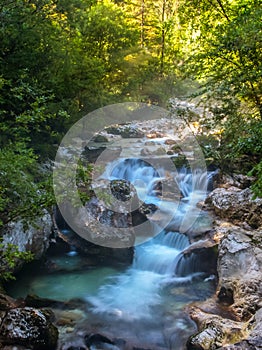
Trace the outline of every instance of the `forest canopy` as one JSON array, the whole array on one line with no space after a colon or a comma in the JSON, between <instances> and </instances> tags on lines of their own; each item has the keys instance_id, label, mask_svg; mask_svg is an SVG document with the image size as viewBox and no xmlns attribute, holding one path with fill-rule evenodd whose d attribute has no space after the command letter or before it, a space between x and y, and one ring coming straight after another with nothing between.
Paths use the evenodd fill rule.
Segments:
<instances>
[{"instance_id":1,"label":"forest canopy","mask_svg":"<svg viewBox=\"0 0 262 350\"><path fill-rule=\"evenodd\" d=\"M116 102L139 101L167 106L169 97L193 98L213 112L213 117L199 120L204 129L210 132L210 139L202 145L207 157L226 171L236 171L238 163L246 165L240 169L258 177L253 193L262 196L262 48L262 4L260 0L149 0L115 1L107 0L0 0L0 138L1 156L0 218L2 223L26 212L28 216L35 213L36 206L44 207L52 202L47 193L51 189L39 170L39 163L53 158L60 140L70 126L83 115L99 107ZM26 189L22 179L36 183ZM212 138L217 138L216 146L212 147ZM44 198L38 198L39 189L43 192ZM21 210L27 202L26 211Z\"/></svg>"}]
</instances>

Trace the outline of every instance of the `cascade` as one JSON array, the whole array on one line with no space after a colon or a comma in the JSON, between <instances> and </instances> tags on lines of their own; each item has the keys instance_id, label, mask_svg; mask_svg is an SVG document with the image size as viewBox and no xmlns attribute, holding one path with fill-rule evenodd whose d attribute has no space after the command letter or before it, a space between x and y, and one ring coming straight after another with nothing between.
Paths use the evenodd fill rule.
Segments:
<instances>
[{"instance_id":1,"label":"cascade","mask_svg":"<svg viewBox=\"0 0 262 350\"><path fill-rule=\"evenodd\" d=\"M19 297L29 294L35 294L41 297L65 301L78 301L85 318L76 325L74 333L68 335L68 346L64 349L79 348L79 334L87 334L87 328L91 329L91 335L88 339L88 347L93 350L111 349L116 350L141 349L184 350L187 339L196 329L194 323L183 313L183 307L192 301L204 299L214 293L214 285L207 273L202 272L199 260L194 254L184 256L183 251L189 248L190 244L187 233L206 225L206 217L197 207L197 203L206 197L206 189L212 174L204 174L196 169L193 174L185 168L169 174L179 190L179 199L176 203L169 194L165 199L159 184L167 179L164 169L157 166L157 170L145 160L132 158L118 160L108 165L101 176L101 180L125 180L133 185L141 202L155 205L164 219L168 216L168 221L164 229L158 230L158 221L152 221L152 232L146 232L147 239L142 243L136 242L132 266L121 266L89 265L88 257L80 255L72 245L69 252L52 257L56 270L51 273L47 270L40 273L38 267L34 275L31 271L22 275L18 285L14 285L11 295ZM73 232L67 227L62 227L64 235L70 236ZM111 339L116 339L115 345L106 342L107 336ZM96 337L101 340L95 342Z\"/></svg>"},{"instance_id":2,"label":"cascade","mask_svg":"<svg viewBox=\"0 0 262 350\"><path fill-rule=\"evenodd\" d=\"M179 231L163 230L159 234L142 244L136 246L133 264L125 273L110 278L107 284L101 287L96 296L91 296L86 299L92 304L92 311L97 314L105 314L128 320L149 319L153 317L155 307L161 303L161 291L165 285L188 283L195 278L199 278L203 275L196 267L196 260L194 254L186 260L182 256L182 251L190 245L188 237ZM140 159L124 159L110 165L103 176L111 180L122 179L130 181L135 187L139 196L144 202L157 204L161 211L173 210L172 204L154 195L153 184L161 180L164 174L164 169L155 170L151 165ZM183 167L180 172L175 174L175 180L182 194L183 198L172 219L173 226L178 227L189 209L193 218L192 212L197 202L205 197L208 178L201 172L191 173Z\"/></svg>"}]
</instances>

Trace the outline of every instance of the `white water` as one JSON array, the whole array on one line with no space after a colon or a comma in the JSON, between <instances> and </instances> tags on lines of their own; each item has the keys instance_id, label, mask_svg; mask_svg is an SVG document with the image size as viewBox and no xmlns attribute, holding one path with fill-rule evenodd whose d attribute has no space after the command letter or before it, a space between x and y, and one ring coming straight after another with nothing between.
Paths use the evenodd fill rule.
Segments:
<instances>
[{"instance_id":1,"label":"white water","mask_svg":"<svg viewBox=\"0 0 262 350\"><path fill-rule=\"evenodd\" d=\"M201 278L202 274L198 270L194 257L186 260L181 259L181 252L190 245L187 236L182 233L163 230L160 234L143 244L136 246L133 265L124 273L111 277L95 296L90 296L86 299L92 304L92 312L99 315L110 316L127 321L151 319L158 308L163 302L162 294L166 285L181 285L190 283L194 279ZM130 181L136 188L138 195L144 202L156 204L161 212L172 212L174 208L171 202L163 200L154 195L153 186L155 182L161 180L164 173L163 169L157 170L140 160L132 159L120 162L107 170L104 176L110 179L124 179ZM200 172L192 175L184 169L179 174L175 174L174 180L178 183L183 198L172 214L171 226L181 227L182 223L190 221L189 227L193 225L196 218L200 213L196 206L197 202L205 198L208 178Z\"/></svg>"}]
</instances>

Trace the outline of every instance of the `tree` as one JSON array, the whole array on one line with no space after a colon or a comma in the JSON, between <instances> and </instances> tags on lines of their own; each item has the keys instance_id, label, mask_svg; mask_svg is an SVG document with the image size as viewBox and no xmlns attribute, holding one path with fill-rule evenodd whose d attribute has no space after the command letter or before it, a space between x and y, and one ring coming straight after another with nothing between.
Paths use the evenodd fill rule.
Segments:
<instances>
[{"instance_id":1,"label":"tree","mask_svg":"<svg viewBox=\"0 0 262 350\"><path fill-rule=\"evenodd\" d=\"M43 208L50 208L54 203L54 199L51 184L51 178L48 174L48 172L43 172L37 162L37 158L34 154L32 149L26 149L24 145L19 143L17 144L10 144L0 150L0 224L0 228L11 221L20 219L24 220L25 223L34 219L35 217L43 215Z\"/></svg>"},{"instance_id":2,"label":"tree","mask_svg":"<svg viewBox=\"0 0 262 350\"><path fill-rule=\"evenodd\" d=\"M211 0L207 1L193 0L189 6L185 1L180 3L180 19L187 42L183 47L184 65L184 70L188 77L199 80L201 88L198 93L202 97L202 101L213 111L213 118L204 118L205 125L219 130L221 155L225 156L224 163L234 169L235 160L244 155L248 157L246 171L261 161L262 147L262 68L261 64L262 58L261 44L262 40L262 26L261 19L262 13L261 2L256 0L236 0L232 1L220 0ZM257 175L261 176L260 167L255 167Z\"/></svg>"},{"instance_id":3,"label":"tree","mask_svg":"<svg viewBox=\"0 0 262 350\"><path fill-rule=\"evenodd\" d=\"M260 63L262 58L261 45L262 40L261 21L262 10L259 1L253 0L228 2L220 0L207 2L199 1L193 1L190 7L190 10L186 10L185 2L180 9L182 18L184 23L189 20L188 28L190 28L191 37L188 41L189 46L184 50L184 54L188 57L187 62L187 69L190 74L206 83L202 86L207 90L209 87L216 93L227 90L229 94L238 98L242 101L246 101L251 107L256 107L260 120L262 117L262 112L261 108L262 98L262 85L261 80L262 68Z\"/></svg>"},{"instance_id":4,"label":"tree","mask_svg":"<svg viewBox=\"0 0 262 350\"><path fill-rule=\"evenodd\" d=\"M58 140L57 135L61 128L67 115L64 110L64 106L54 93L55 88L53 76L53 72L50 68L56 60L58 51L61 46L56 44L62 42L62 26L65 22L65 18L56 10L55 4L52 0L34 1L21 0L17 1L0 0L0 7L1 24L0 31L0 89L1 93L0 106L0 128L1 132L0 147L4 146L9 142L27 142L37 150L48 154L41 145L45 143L50 144ZM55 55L55 46L57 50Z\"/></svg>"}]
</instances>

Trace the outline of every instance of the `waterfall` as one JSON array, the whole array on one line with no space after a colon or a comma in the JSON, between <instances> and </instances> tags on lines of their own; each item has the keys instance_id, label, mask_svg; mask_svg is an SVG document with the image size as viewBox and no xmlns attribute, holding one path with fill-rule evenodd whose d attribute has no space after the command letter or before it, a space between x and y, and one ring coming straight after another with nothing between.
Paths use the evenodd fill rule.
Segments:
<instances>
[{"instance_id":1,"label":"waterfall","mask_svg":"<svg viewBox=\"0 0 262 350\"><path fill-rule=\"evenodd\" d=\"M103 317L114 315L118 319L129 320L149 319L153 317L154 311L161 303L161 294L165 286L169 284L178 285L189 283L195 278L199 278L203 275L196 266L196 260L193 254L187 258L183 258L183 250L190 245L189 241L186 235L176 230L165 229L147 242L136 246L134 258L132 266L125 272L110 278L105 285L101 287L97 295L87 297L88 302L92 304L92 312L96 314L103 314ZM172 202L163 200L154 195L153 187L156 181L162 181L165 172L161 168L157 170L143 160L137 159L122 159L109 167L103 175L109 179L122 179L130 181L135 187L139 196L144 202L156 204L163 212L173 210ZM205 197L208 177L200 171L193 174L186 169L181 169L180 173L173 173L174 180L178 185L183 198L173 216L169 226L179 228L183 222L194 215L197 202Z\"/></svg>"},{"instance_id":2,"label":"waterfall","mask_svg":"<svg viewBox=\"0 0 262 350\"><path fill-rule=\"evenodd\" d=\"M192 302L206 299L214 293L215 284L212 280L211 261L205 250L195 255L191 250L189 238L206 229L208 216L201 212L197 205L198 201L203 201L206 195L206 190L211 174L206 174L197 169L191 172L185 168L166 171L157 158L155 166L153 160L127 159L122 158L99 168L98 175L99 181L96 185L112 184L111 180L127 180L125 181L112 181L117 184L123 183L124 187L110 187L112 192L124 188L128 194L129 182L133 184L131 193L135 196L134 186L137 193L135 200L138 204L143 203L142 211L143 219L148 225L143 226L146 239L137 239L131 267L111 259L109 255L98 254L96 246L87 254L83 254L73 246L50 249L44 266L39 270L39 262L33 269L30 265L13 284L10 294L16 298L31 294L60 301L70 315L72 307L79 311L84 318L70 321L70 331L65 333L68 343L63 349L87 348L94 350L160 349L165 350L184 350L188 337L196 331L195 325L183 311L184 307ZM61 220L60 229L68 242L74 243L74 232ZM92 212L96 213L97 198L89 204ZM141 226L141 220L132 220L133 226ZM114 205L109 214L118 211ZM131 208L135 216L139 210ZM119 255L126 254L126 250L122 250ZM164 226L158 225L162 218ZM115 254L117 249L108 252Z\"/></svg>"}]
</instances>

